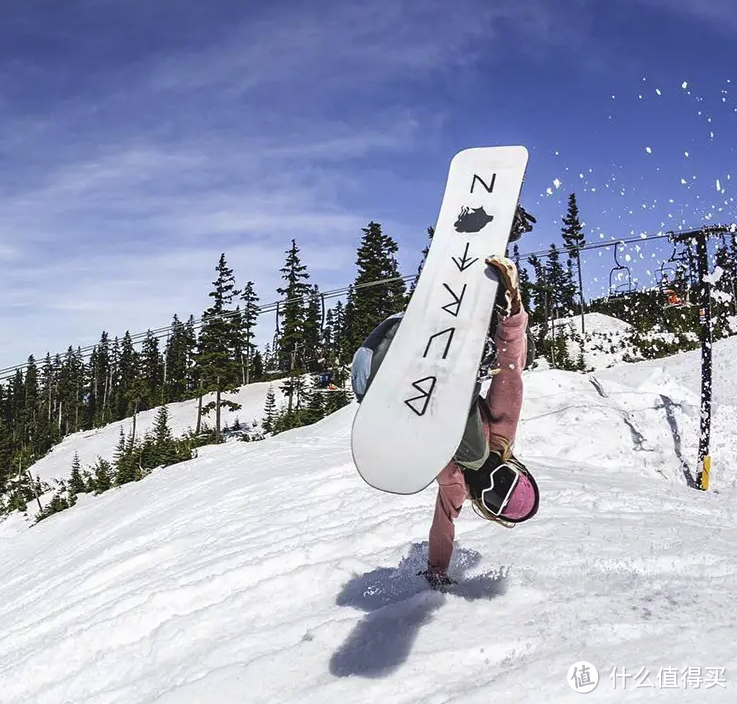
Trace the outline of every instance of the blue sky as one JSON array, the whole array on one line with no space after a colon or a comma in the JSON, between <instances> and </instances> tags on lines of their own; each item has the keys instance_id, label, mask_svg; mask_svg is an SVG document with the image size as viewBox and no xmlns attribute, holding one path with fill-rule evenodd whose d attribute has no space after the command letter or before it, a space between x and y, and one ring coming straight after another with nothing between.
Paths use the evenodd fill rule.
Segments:
<instances>
[{"instance_id":1,"label":"blue sky","mask_svg":"<svg viewBox=\"0 0 737 704\"><path fill-rule=\"evenodd\" d=\"M455 152L471 146L523 143L532 153L522 200L540 223L521 249L529 252L557 239L568 193L576 190L590 241L737 219L734 200L737 99L732 42L737 26L737 6L725 0L622 0L616 4L590 0L400 0L255 3L231 0L18 0L4 4L0 35L0 321L0 368L73 345L94 343L104 328L114 336L167 325L175 311L182 317L203 312L219 253L225 251L240 283L252 278L263 303L275 300L284 251L295 236L314 282L327 289L351 282L361 227L373 218L399 241L402 272L413 273L440 204L449 161ZM586 257L587 288L592 295L606 289L611 251ZM645 284L663 249L630 250L635 273ZM261 340L272 336L273 319L263 320Z\"/></svg>"}]
</instances>

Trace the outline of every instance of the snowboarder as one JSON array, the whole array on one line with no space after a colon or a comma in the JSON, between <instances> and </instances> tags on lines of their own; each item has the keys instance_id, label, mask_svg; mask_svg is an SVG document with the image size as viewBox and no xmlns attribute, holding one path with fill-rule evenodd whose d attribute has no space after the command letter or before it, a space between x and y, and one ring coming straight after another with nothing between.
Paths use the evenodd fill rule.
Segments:
<instances>
[{"instance_id":1,"label":"snowboarder","mask_svg":"<svg viewBox=\"0 0 737 704\"><path fill-rule=\"evenodd\" d=\"M463 436L451 462L437 475L438 490L433 521L429 535L429 552L427 570L421 573L433 587L442 587L454 583L447 573L453 551L454 523L466 499L470 500L477 515L509 527L532 518L538 510L539 494L535 480L525 466L514 456L512 449L518 425L523 395L522 372L527 363L527 314L521 302L517 267L509 258L494 255L487 258L484 263L496 269L500 276L500 288L496 301L498 320L494 337L497 354L497 364L486 397L479 395L481 384L477 383ZM395 314L379 324L369 335L354 356L352 367L352 386L358 402L363 399L397 330L402 314Z\"/></svg>"}]
</instances>

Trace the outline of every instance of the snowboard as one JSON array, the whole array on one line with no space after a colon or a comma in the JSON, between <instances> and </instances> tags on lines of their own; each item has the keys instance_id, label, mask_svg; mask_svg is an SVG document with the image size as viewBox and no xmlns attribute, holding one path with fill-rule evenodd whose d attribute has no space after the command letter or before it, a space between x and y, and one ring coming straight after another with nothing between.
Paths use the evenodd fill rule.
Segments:
<instances>
[{"instance_id":1,"label":"snowboard","mask_svg":"<svg viewBox=\"0 0 737 704\"><path fill-rule=\"evenodd\" d=\"M446 187L430 248L414 291L388 351L354 417L351 436L352 455L359 474L371 487L390 493L413 494L427 487L451 460L460 442L474 395L477 375L484 351L498 285L497 273L483 262L491 254L505 255L529 155L522 145L461 150L451 161Z\"/></svg>"}]
</instances>

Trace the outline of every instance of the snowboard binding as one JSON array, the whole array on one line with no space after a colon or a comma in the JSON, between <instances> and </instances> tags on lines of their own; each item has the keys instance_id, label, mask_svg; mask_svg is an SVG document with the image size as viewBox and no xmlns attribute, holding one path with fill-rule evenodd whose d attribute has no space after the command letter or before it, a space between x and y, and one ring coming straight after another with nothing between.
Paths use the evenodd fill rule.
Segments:
<instances>
[{"instance_id":1,"label":"snowboard binding","mask_svg":"<svg viewBox=\"0 0 737 704\"><path fill-rule=\"evenodd\" d=\"M524 233L532 231L533 227L536 222L536 218L527 212L522 206L518 204L515 214L512 227L510 233L509 242L514 242L520 239Z\"/></svg>"}]
</instances>

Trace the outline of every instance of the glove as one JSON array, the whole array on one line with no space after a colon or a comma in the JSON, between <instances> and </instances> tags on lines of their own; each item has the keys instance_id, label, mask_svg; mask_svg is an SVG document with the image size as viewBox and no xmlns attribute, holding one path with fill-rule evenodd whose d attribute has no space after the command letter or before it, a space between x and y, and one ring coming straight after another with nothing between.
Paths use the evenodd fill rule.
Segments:
<instances>
[{"instance_id":1,"label":"glove","mask_svg":"<svg viewBox=\"0 0 737 704\"><path fill-rule=\"evenodd\" d=\"M496 269L500 278L500 288L503 287L504 291L503 296L500 295L501 291L497 294L496 304L502 314L508 317L519 313L521 309L521 299L519 289L519 277L517 268L513 260L497 255L491 255L484 260L487 265Z\"/></svg>"}]
</instances>

